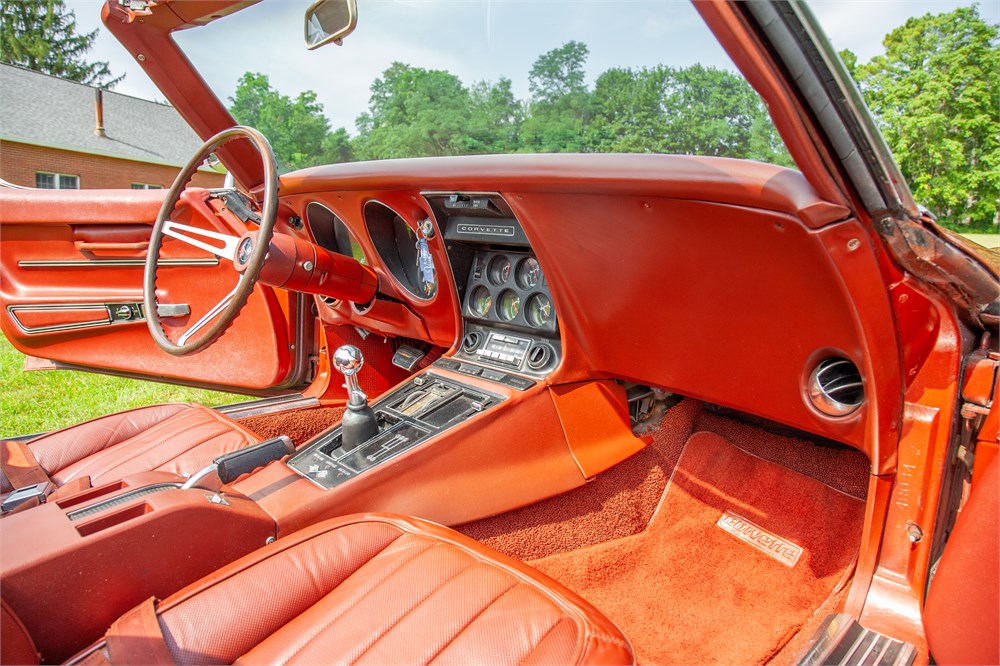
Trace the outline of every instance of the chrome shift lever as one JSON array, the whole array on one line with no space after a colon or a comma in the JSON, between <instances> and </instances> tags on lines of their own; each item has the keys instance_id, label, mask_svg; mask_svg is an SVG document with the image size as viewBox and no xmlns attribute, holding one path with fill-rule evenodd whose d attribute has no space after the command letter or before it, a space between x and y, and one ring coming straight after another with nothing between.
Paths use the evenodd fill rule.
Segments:
<instances>
[{"instance_id":1,"label":"chrome shift lever","mask_svg":"<svg viewBox=\"0 0 1000 666\"><path fill-rule=\"evenodd\" d=\"M369 405L366 394L360 390L357 375L365 362L361 350L352 345L343 345L334 352L333 363L336 370L344 375L348 400L341 424L342 447L349 451L378 434L379 428L375 413Z\"/></svg>"},{"instance_id":2,"label":"chrome shift lever","mask_svg":"<svg viewBox=\"0 0 1000 666\"><path fill-rule=\"evenodd\" d=\"M353 345L343 345L334 352L333 362L335 369L345 377L345 385L348 395L348 404L354 406L363 406L367 404L367 396L360 388L356 375L364 365L364 358L360 349Z\"/></svg>"}]
</instances>

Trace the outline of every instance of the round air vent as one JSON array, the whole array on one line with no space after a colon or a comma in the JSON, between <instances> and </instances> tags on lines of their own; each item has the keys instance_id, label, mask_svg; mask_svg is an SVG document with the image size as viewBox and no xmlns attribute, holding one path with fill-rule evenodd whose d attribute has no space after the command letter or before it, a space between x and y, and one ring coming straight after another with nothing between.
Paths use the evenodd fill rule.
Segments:
<instances>
[{"instance_id":1,"label":"round air vent","mask_svg":"<svg viewBox=\"0 0 1000 666\"><path fill-rule=\"evenodd\" d=\"M552 349L549 345L541 343L535 343L530 348L527 355L527 366L533 370L540 370L544 368L551 362L554 353Z\"/></svg>"},{"instance_id":2,"label":"round air vent","mask_svg":"<svg viewBox=\"0 0 1000 666\"><path fill-rule=\"evenodd\" d=\"M853 362L843 358L833 357L821 361L811 373L808 384L809 397L813 405L822 413L832 416L844 416L856 410L864 401L864 385L860 372Z\"/></svg>"},{"instance_id":3,"label":"round air vent","mask_svg":"<svg viewBox=\"0 0 1000 666\"><path fill-rule=\"evenodd\" d=\"M473 331L466 334L463 339L462 346L463 352L472 353L476 351L482 343L483 337L482 333L477 331Z\"/></svg>"}]
</instances>

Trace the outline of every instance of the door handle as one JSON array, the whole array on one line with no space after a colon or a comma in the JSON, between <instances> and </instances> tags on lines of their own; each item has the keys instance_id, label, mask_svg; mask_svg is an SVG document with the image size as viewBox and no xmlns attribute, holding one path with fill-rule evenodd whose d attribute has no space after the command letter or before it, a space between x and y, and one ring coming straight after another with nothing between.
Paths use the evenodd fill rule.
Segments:
<instances>
[{"instance_id":1,"label":"door handle","mask_svg":"<svg viewBox=\"0 0 1000 666\"><path fill-rule=\"evenodd\" d=\"M95 242L78 240L73 243L77 250L83 252L87 251L92 252L145 252L148 248L149 243L147 241L137 242Z\"/></svg>"}]
</instances>

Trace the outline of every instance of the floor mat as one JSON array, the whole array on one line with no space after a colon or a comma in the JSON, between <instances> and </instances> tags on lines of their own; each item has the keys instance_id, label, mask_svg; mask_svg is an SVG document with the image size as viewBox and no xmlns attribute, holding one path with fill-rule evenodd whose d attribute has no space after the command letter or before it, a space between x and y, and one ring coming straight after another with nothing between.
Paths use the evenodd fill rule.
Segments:
<instances>
[{"instance_id":1,"label":"floor mat","mask_svg":"<svg viewBox=\"0 0 1000 666\"><path fill-rule=\"evenodd\" d=\"M851 565L861 534L864 503L816 480L744 452L715 433L699 432L689 438L660 504L647 529L639 534L532 561L532 565L580 594L614 620L634 642L640 662L650 664L762 663L775 653L828 596ZM737 517L726 523L749 542L716 525L727 511ZM794 566L788 566L795 546L802 548Z\"/></svg>"},{"instance_id":2,"label":"floor mat","mask_svg":"<svg viewBox=\"0 0 1000 666\"><path fill-rule=\"evenodd\" d=\"M286 434L298 446L317 434L340 421L344 411L344 407L316 407L312 408L248 417L239 419L240 424L266 439Z\"/></svg>"},{"instance_id":3,"label":"floor mat","mask_svg":"<svg viewBox=\"0 0 1000 666\"><path fill-rule=\"evenodd\" d=\"M501 552L523 561L531 560L637 534L645 529L661 499L668 480L686 441L696 431L714 432L745 451L810 476L862 500L866 495L870 464L863 452L844 446L825 446L793 437L772 434L760 428L706 411L701 402L686 399L670 409L657 427L651 445L598 476L586 485L553 498L519 509L456 527L461 532Z\"/></svg>"}]
</instances>

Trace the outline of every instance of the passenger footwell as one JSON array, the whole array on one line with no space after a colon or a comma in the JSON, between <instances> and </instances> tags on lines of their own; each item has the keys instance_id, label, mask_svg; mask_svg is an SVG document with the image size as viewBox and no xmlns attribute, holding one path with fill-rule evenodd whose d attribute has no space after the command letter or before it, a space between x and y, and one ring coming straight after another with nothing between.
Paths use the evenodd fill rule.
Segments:
<instances>
[{"instance_id":1,"label":"passenger footwell","mask_svg":"<svg viewBox=\"0 0 1000 666\"><path fill-rule=\"evenodd\" d=\"M638 534L535 560L530 564L582 595L616 622L633 641L640 663L651 664L763 663L780 649L844 578L855 556L862 528L864 503L811 478L742 451L717 434L698 431L688 440L659 505L646 530Z\"/></svg>"}]
</instances>

